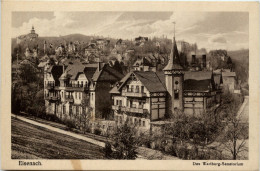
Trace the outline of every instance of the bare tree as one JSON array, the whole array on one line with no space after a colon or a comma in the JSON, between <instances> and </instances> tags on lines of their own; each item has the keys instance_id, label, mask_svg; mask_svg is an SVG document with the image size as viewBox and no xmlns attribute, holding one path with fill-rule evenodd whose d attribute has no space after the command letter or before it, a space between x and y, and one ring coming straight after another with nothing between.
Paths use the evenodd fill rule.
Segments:
<instances>
[{"instance_id":1,"label":"bare tree","mask_svg":"<svg viewBox=\"0 0 260 171\"><path fill-rule=\"evenodd\" d=\"M241 102L239 98L233 96L233 95L229 94L226 98L225 101L225 105L223 105L224 110L223 111L226 116L227 116L225 120L226 126L224 130L224 134L222 139L221 142L223 146L223 149L231 153L233 161L234 160L236 160L241 153L249 150L246 143L248 139L248 126L247 122L243 122L241 115L241 113L239 113L239 109L241 106Z\"/></svg>"}]
</instances>

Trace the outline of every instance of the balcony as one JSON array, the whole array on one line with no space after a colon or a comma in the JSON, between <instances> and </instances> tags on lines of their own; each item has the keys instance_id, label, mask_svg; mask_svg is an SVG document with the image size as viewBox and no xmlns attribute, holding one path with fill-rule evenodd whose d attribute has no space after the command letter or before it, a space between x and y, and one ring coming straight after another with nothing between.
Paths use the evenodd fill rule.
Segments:
<instances>
[{"instance_id":1,"label":"balcony","mask_svg":"<svg viewBox=\"0 0 260 171\"><path fill-rule=\"evenodd\" d=\"M46 85L46 89L50 90L54 89L55 85L56 84L49 83Z\"/></svg>"},{"instance_id":2,"label":"balcony","mask_svg":"<svg viewBox=\"0 0 260 171\"><path fill-rule=\"evenodd\" d=\"M112 109L115 110L120 110L121 108L121 106L116 105L112 105Z\"/></svg>"},{"instance_id":3,"label":"balcony","mask_svg":"<svg viewBox=\"0 0 260 171\"><path fill-rule=\"evenodd\" d=\"M139 108L129 107L114 105L112 105L112 109L115 110L122 110L120 111L125 112L138 113L143 114L148 112L148 110L147 109Z\"/></svg>"},{"instance_id":4,"label":"balcony","mask_svg":"<svg viewBox=\"0 0 260 171\"><path fill-rule=\"evenodd\" d=\"M126 110L127 112L136 113L144 114L145 113L149 111L147 109L137 108L127 107Z\"/></svg>"},{"instance_id":5,"label":"balcony","mask_svg":"<svg viewBox=\"0 0 260 171\"><path fill-rule=\"evenodd\" d=\"M45 100L55 101L60 100L60 96L58 95L52 95L50 96L45 96Z\"/></svg>"},{"instance_id":6,"label":"balcony","mask_svg":"<svg viewBox=\"0 0 260 171\"><path fill-rule=\"evenodd\" d=\"M70 91L87 91L88 90L88 86L81 84L69 84L65 85L65 90Z\"/></svg>"},{"instance_id":7,"label":"balcony","mask_svg":"<svg viewBox=\"0 0 260 171\"><path fill-rule=\"evenodd\" d=\"M138 92L130 91L126 91L128 92L122 92L123 97L124 96L131 97L146 97L146 93Z\"/></svg>"},{"instance_id":8,"label":"balcony","mask_svg":"<svg viewBox=\"0 0 260 171\"><path fill-rule=\"evenodd\" d=\"M65 100L71 103L75 102L74 101L74 100L73 96L65 96Z\"/></svg>"}]
</instances>

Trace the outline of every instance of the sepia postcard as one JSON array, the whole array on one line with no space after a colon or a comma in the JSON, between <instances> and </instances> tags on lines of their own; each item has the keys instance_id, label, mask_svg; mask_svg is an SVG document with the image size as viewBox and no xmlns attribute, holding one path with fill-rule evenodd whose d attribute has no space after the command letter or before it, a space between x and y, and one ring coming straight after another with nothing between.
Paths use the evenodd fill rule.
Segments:
<instances>
[{"instance_id":1,"label":"sepia postcard","mask_svg":"<svg viewBox=\"0 0 260 171\"><path fill-rule=\"evenodd\" d=\"M8 170L259 170L259 2L198 2L144 1L137 2L103 1L8 1L2 1L1 73L1 169Z\"/></svg>"}]
</instances>

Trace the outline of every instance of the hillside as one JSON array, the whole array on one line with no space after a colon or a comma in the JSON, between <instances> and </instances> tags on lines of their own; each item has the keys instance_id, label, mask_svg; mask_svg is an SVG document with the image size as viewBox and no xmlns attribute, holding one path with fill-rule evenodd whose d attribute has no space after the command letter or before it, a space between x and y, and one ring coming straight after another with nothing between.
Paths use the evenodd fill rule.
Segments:
<instances>
[{"instance_id":1,"label":"hillside","mask_svg":"<svg viewBox=\"0 0 260 171\"><path fill-rule=\"evenodd\" d=\"M22 41L18 46L16 38L13 38L11 43L12 53L12 58L16 58L16 53L18 48L20 53L20 56L25 56L22 54L24 54L27 47L28 47L31 49L32 49L38 45L39 50L39 54L40 56L43 55L44 40L45 41L47 42L47 46L49 49L50 45L51 44L52 44L54 48L58 46L62 43L76 42L76 41L80 43L80 44L79 48L83 50L91 40L92 39L96 39L101 38L103 37L93 36L88 36L80 34L70 34L70 35L55 37L39 37L35 40L34 41L26 40ZM109 39L111 42L112 43L116 42L116 39L113 39L109 38Z\"/></svg>"},{"instance_id":2,"label":"hillside","mask_svg":"<svg viewBox=\"0 0 260 171\"><path fill-rule=\"evenodd\" d=\"M246 50L228 51L228 54L231 58L234 65L234 70L237 74L238 79L240 79L243 85L244 84L248 84L249 70L249 51L247 48Z\"/></svg>"}]
</instances>

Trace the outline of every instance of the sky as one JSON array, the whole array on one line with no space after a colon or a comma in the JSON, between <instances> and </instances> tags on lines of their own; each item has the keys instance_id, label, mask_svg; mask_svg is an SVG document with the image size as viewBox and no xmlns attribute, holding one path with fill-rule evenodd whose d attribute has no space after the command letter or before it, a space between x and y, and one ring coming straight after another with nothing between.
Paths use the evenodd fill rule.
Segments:
<instances>
[{"instance_id":1,"label":"sky","mask_svg":"<svg viewBox=\"0 0 260 171\"><path fill-rule=\"evenodd\" d=\"M214 49L222 49L231 50L248 49L249 45L249 16L247 12L176 12L171 12L12 12L12 37L16 37L30 32L32 25L35 27L36 32L40 37L59 36L78 33L86 35L96 35L114 38L133 39L138 36L157 37L167 36L167 38L173 37L174 29L173 21L175 24L176 40L183 40L192 43L196 42L199 48L206 48L208 51Z\"/></svg>"}]
</instances>

